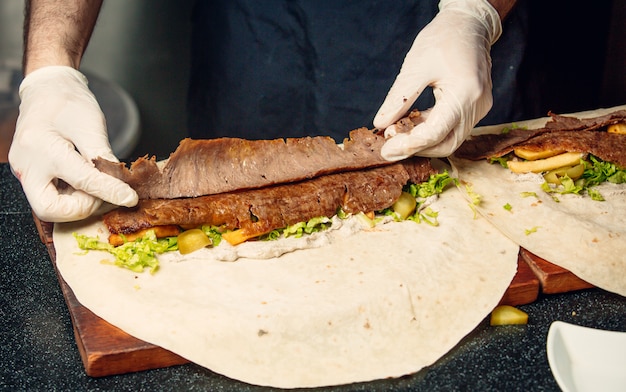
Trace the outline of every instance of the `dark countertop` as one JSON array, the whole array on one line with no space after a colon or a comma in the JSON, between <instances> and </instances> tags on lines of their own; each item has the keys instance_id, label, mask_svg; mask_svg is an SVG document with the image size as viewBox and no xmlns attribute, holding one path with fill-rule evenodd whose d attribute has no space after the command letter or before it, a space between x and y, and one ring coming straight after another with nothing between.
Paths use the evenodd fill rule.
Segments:
<instances>
[{"instance_id":1,"label":"dark countertop","mask_svg":"<svg viewBox=\"0 0 626 392\"><path fill-rule=\"evenodd\" d=\"M69 314L52 263L45 247L40 241L29 207L18 182L12 175L8 164L0 164L0 238L5 250L0 256L0 314L2 318L2 332L0 344L0 390L181 390L262 391L271 389L253 386L229 379L193 364L102 378L92 378L86 375L77 349ZM529 316L529 324L524 326L489 327L487 319L450 352L432 366L416 374L399 379L356 384L325 389L336 391L366 391L501 390L559 390L547 362L545 346L548 329L552 321L559 320L580 325L612 330L626 331L626 298L596 288L567 294L541 296L535 303L521 307Z\"/></svg>"}]
</instances>

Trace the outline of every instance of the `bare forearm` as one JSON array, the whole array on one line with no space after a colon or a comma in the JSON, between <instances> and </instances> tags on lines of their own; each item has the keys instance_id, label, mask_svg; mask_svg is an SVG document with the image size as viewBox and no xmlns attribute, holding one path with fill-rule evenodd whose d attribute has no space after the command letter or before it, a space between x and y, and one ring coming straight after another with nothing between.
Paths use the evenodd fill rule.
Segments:
<instances>
[{"instance_id":1,"label":"bare forearm","mask_svg":"<svg viewBox=\"0 0 626 392\"><path fill-rule=\"evenodd\" d=\"M27 0L25 13L24 36L24 53L23 66L25 75L39 68L49 65L66 65L77 69L79 65L90 38L102 4L102 0Z\"/></svg>"},{"instance_id":2,"label":"bare forearm","mask_svg":"<svg viewBox=\"0 0 626 392\"><path fill-rule=\"evenodd\" d=\"M499 15L501 20L504 20L505 18L514 6L516 2L516 0L489 0L489 3L495 8Z\"/></svg>"}]
</instances>

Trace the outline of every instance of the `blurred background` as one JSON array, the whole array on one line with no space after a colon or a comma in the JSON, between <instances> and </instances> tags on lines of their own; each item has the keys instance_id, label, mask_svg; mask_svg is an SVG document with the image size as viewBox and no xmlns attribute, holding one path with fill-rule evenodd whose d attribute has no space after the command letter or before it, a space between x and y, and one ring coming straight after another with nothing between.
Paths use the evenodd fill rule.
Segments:
<instances>
[{"instance_id":1,"label":"blurred background","mask_svg":"<svg viewBox=\"0 0 626 392\"><path fill-rule=\"evenodd\" d=\"M165 158L175 149L181 139L186 136L186 100L189 65L190 22L193 0L105 0L99 20L83 61L82 69L90 78L90 83L106 114L110 132L115 133L114 150L123 158L129 160L147 154ZM619 0L580 1L554 0L547 2L529 1L529 39L525 62L520 71L520 81L525 97L524 118L542 117L549 111L563 113L626 104L626 2ZM22 51L23 0L2 0L0 4L0 109L0 161L6 161L6 149L11 139L17 115L18 98L14 90L21 80L20 68Z\"/></svg>"},{"instance_id":2,"label":"blurred background","mask_svg":"<svg viewBox=\"0 0 626 392\"><path fill-rule=\"evenodd\" d=\"M90 77L90 87L99 89L96 94L105 113L110 133L114 132L112 126L117 125L134 132L124 120L132 120L132 110L122 100L116 86L121 87L133 101L138 113L140 135L132 149L125 148L121 158L137 157L147 154L167 157L176 147L181 139L186 136L186 99L189 68L190 20L193 0L170 1L166 0L105 0L93 35L80 68ZM0 5L0 65L9 61L21 67L24 0L1 0ZM14 120L0 111L0 138L7 139L10 127L14 127ZM0 94L2 94L2 84L6 86L8 76L0 72Z\"/></svg>"}]
</instances>

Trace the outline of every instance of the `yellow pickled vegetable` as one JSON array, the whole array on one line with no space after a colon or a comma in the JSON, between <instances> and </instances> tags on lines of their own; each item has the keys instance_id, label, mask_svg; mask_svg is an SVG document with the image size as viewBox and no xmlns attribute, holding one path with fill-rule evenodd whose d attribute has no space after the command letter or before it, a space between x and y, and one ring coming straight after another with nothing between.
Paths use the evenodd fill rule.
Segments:
<instances>
[{"instance_id":1,"label":"yellow pickled vegetable","mask_svg":"<svg viewBox=\"0 0 626 392\"><path fill-rule=\"evenodd\" d=\"M626 122L622 122L622 123L613 124L608 127L607 131L610 133L626 134Z\"/></svg>"},{"instance_id":2,"label":"yellow pickled vegetable","mask_svg":"<svg viewBox=\"0 0 626 392\"><path fill-rule=\"evenodd\" d=\"M534 160L546 158L554 156L563 153L563 150L542 150L538 151L530 150L522 148L516 148L513 153L519 157L528 160Z\"/></svg>"},{"instance_id":3,"label":"yellow pickled vegetable","mask_svg":"<svg viewBox=\"0 0 626 392\"><path fill-rule=\"evenodd\" d=\"M212 244L211 240L202 230L198 229L191 229L185 231L178 235L178 246L180 254L188 254Z\"/></svg>"},{"instance_id":4,"label":"yellow pickled vegetable","mask_svg":"<svg viewBox=\"0 0 626 392\"><path fill-rule=\"evenodd\" d=\"M392 210L397 214L400 219L404 220L408 218L415 211L417 204L415 197L410 194L406 192L402 192L400 196L392 206Z\"/></svg>"},{"instance_id":5,"label":"yellow pickled vegetable","mask_svg":"<svg viewBox=\"0 0 626 392\"><path fill-rule=\"evenodd\" d=\"M580 159L584 157L586 154L575 152L568 152L547 158L530 161L514 161L512 160L507 163L510 170L515 173L528 173L530 172L539 173L563 167L576 165L580 163Z\"/></svg>"},{"instance_id":6,"label":"yellow pickled vegetable","mask_svg":"<svg viewBox=\"0 0 626 392\"><path fill-rule=\"evenodd\" d=\"M490 321L490 325L494 326L498 325L527 324L528 320L528 314L521 310L512 306L508 305L499 305L492 311Z\"/></svg>"},{"instance_id":7,"label":"yellow pickled vegetable","mask_svg":"<svg viewBox=\"0 0 626 392\"><path fill-rule=\"evenodd\" d=\"M582 176L586 167L582 163L574 166L564 167L556 169L550 171L544 175L544 179L549 183L557 185L561 184L560 178L561 178L567 175L571 180L576 180Z\"/></svg>"}]
</instances>

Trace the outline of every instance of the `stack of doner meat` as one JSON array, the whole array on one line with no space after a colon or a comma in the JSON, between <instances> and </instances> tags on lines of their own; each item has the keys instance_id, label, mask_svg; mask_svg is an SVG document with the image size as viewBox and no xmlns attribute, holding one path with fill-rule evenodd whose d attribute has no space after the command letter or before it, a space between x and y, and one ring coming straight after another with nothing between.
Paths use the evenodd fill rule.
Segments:
<instances>
[{"instance_id":1,"label":"stack of doner meat","mask_svg":"<svg viewBox=\"0 0 626 392\"><path fill-rule=\"evenodd\" d=\"M134 208L118 208L104 215L103 220L111 234L109 242L115 245L141 236L146 230L155 230L158 237L177 235L182 229L204 225L221 227L225 230L236 230L241 241L257 237L273 230L321 216L332 217L340 209L346 213L373 212L389 207L399 198L403 188L408 183L421 183L435 172L429 159L416 157L395 163L384 160L380 153L384 140L383 136L364 127L351 131L349 137L340 146L332 138L324 136L267 140L250 140L235 138L224 138L200 140L184 139L167 160L158 163L155 158L142 157L129 166L99 158L94 161L99 170L121 179L137 191L140 201ZM418 116L414 113L401 121L405 124Z\"/></svg>"}]
</instances>

